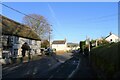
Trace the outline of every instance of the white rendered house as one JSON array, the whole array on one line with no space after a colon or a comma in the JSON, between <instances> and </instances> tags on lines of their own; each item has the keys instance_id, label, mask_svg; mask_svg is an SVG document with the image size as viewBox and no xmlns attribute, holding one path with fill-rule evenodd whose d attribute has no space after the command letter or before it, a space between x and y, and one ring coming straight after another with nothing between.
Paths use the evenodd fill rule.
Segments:
<instances>
[{"instance_id":1,"label":"white rendered house","mask_svg":"<svg viewBox=\"0 0 120 80\"><path fill-rule=\"evenodd\" d=\"M105 39L106 41L111 42L119 42L120 40L120 38L116 35L110 32L110 33Z\"/></svg>"},{"instance_id":2,"label":"white rendered house","mask_svg":"<svg viewBox=\"0 0 120 80\"><path fill-rule=\"evenodd\" d=\"M52 49L56 49L56 51L66 51L67 49L67 44L66 39L64 40L56 40L52 42Z\"/></svg>"},{"instance_id":3,"label":"white rendered house","mask_svg":"<svg viewBox=\"0 0 120 80\"><path fill-rule=\"evenodd\" d=\"M22 56L20 55L22 54L21 51L22 51L21 46L26 42L28 43L31 49L31 54L40 54L41 43L41 39L39 37L36 33L37 32L35 32L29 27L25 25L19 23L8 18L4 16L3 15L1 20L0 18L1 24L0 22L0 27L2 30L2 37L1 35L2 41L2 46L0 50L2 51L0 54L0 58L3 58L3 55L6 54L5 57L7 56L8 59L10 56L17 58Z\"/></svg>"}]
</instances>

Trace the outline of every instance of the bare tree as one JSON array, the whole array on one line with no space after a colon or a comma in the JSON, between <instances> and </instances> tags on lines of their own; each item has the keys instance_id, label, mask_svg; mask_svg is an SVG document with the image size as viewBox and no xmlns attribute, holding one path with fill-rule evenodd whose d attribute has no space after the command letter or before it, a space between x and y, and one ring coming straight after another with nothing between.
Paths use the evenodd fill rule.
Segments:
<instances>
[{"instance_id":1,"label":"bare tree","mask_svg":"<svg viewBox=\"0 0 120 80\"><path fill-rule=\"evenodd\" d=\"M28 16L24 16L23 19L23 23L26 25L30 26L40 37L40 38L44 40L44 39L48 39L49 38L49 34L51 30L51 25L50 25L45 17L38 14L29 14Z\"/></svg>"}]
</instances>

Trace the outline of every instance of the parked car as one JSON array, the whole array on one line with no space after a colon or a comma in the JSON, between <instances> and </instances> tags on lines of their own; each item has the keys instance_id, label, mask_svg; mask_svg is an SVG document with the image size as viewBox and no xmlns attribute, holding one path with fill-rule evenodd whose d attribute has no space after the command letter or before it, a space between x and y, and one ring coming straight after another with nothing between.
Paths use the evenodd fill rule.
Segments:
<instances>
[{"instance_id":1,"label":"parked car","mask_svg":"<svg viewBox=\"0 0 120 80\"><path fill-rule=\"evenodd\" d=\"M3 60L4 58L8 58L11 57L11 52L8 50L3 50L2 52L2 56Z\"/></svg>"},{"instance_id":2,"label":"parked car","mask_svg":"<svg viewBox=\"0 0 120 80\"><path fill-rule=\"evenodd\" d=\"M46 48L48 49L45 49L44 53L45 51L45 55L52 55L53 51L51 48Z\"/></svg>"},{"instance_id":3,"label":"parked car","mask_svg":"<svg viewBox=\"0 0 120 80\"><path fill-rule=\"evenodd\" d=\"M54 53L56 53L56 49L54 49L56 48L52 49Z\"/></svg>"},{"instance_id":4,"label":"parked car","mask_svg":"<svg viewBox=\"0 0 120 80\"><path fill-rule=\"evenodd\" d=\"M41 54L44 55L45 53L45 48L41 48Z\"/></svg>"},{"instance_id":5,"label":"parked car","mask_svg":"<svg viewBox=\"0 0 120 80\"><path fill-rule=\"evenodd\" d=\"M72 50L72 53L79 53L81 51L79 50Z\"/></svg>"}]
</instances>

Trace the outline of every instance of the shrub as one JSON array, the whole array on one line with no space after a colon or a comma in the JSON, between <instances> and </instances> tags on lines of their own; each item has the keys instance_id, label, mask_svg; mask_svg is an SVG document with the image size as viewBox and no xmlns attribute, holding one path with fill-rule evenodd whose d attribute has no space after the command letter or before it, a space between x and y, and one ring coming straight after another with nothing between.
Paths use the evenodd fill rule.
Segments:
<instances>
[{"instance_id":1,"label":"shrub","mask_svg":"<svg viewBox=\"0 0 120 80\"><path fill-rule=\"evenodd\" d=\"M94 63L94 67L95 66L101 70L105 72L104 73L108 75L108 76L112 76L118 71L120 71L120 67L119 69L120 65L118 64L120 64L119 60L120 60L119 58L120 54L118 54L119 52L118 51L120 48L120 46L117 45L120 45L120 43L113 43L109 44L106 44L102 46L102 45L96 48L93 48L91 51L91 57L90 55L92 63Z\"/></svg>"}]
</instances>

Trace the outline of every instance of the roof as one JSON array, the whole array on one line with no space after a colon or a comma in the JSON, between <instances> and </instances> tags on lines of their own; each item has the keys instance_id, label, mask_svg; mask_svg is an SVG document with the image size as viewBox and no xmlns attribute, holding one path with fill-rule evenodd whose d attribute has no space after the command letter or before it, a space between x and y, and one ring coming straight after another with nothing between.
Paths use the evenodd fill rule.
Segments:
<instances>
[{"instance_id":1,"label":"roof","mask_svg":"<svg viewBox=\"0 0 120 80\"><path fill-rule=\"evenodd\" d=\"M2 34L7 35L17 36L30 39L36 40L40 40L40 38L37 34L37 33L33 31L30 27L19 23L4 16L0 15L0 17L3 17L1 18L0 19L0 28L2 28Z\"/></svg>"},{"instance_id":2,"label":"roof","mask_svg":"<svg viewBox=\"0 0 120 80\"><path fill-rule=\"evenodd\" d=\"M118 36L110 32L110 34L106 37L105 38L105 39L111 36L112 35L114 35L118 37Z\"/></svg>"},{"instance_id":3,"label":"roof","mask_svg":"<svg viewBox=\"0 0 120 80\"><path fill-rule=\"evenodd\" d=\"M56 40L51 43L53 44L65 44L66 42L66 40Z\"/></svg>"},{"instance_id":4,"label":"roof","mask_svg":"<svg viewBox=\"0 0 120 80\"><path fill-rule=\"evenodd\" d=\"M78 46L78 43L67 43L68 46L73 46L74 45Z\"/></svg>"}]
</instances>

